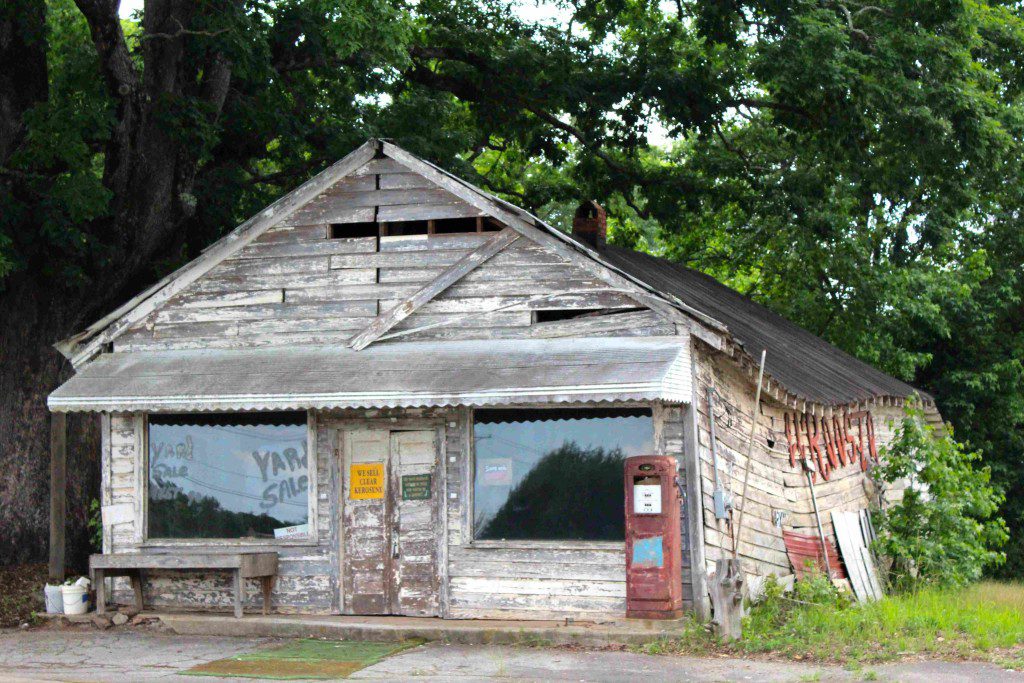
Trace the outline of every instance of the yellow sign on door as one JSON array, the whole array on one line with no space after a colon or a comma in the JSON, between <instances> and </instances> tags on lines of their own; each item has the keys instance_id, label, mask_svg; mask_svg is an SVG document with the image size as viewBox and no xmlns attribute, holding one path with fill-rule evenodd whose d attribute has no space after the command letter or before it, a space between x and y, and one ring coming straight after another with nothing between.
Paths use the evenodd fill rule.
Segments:
<instances>
[{"instance_id":1,"label":"yellow sign on door","mask_svg":"<svg viewBox=\"0 0 1024 683\"><path fill-rule=\"evenodd\" d=\"M380 499L384 497L384 463L363 463L361 464L351 464L350 469L350 476L349 499L354 500Z\"/></svg>"}]
</instances>

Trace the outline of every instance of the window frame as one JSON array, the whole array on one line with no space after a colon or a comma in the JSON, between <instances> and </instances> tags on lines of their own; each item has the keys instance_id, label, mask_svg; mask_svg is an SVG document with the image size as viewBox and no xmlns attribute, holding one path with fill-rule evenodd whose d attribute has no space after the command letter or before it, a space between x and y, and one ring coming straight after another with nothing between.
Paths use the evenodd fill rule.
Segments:
<instances>
[{"instance_id":1,"label":"window frame","mask_svg":"<svg viewBox=\"0 0 1024 683\"><path fill-rule=\"evenodd\" d=\"M141 546L150 548L163 547L191 547L195 546L233 548L258 547L307 546L318 546L319 532L317 522L318 500L318 465L316 431L316 417L313 411L306 410L307 469L308 486L307 490L309 534L301 537L276 539L247 537L241 538L183 538L151 537L149 531L149 473L150 455L149 450L150 438L149 413L143 414L141 427L142 465L139 478L139 495L142 512L143 540ZM251 411L257 413L265 411Z\"/></svg>"},{"instance_id":2,"label":"window frame","mask_svg":"<svg viewBox=\"0 0 1024 683\"><path fill-rule=\"evenodd\" d=\"M617 410L642 409L649 411L652 422L653 453L662 453L660 438L659 412L653 404L638 402L617 402L599 407L569 404L549 405L484 406L469 410L465 425L465 440L468 459L466 469L467 475L464 484L462 519L463 535L462 548L532 550L625 550L625 540L593 540L571 539L558 540L542 539L477 539L474 521L476 504L475 497L476 465L477 461L475 431L476 410L520 410L529 411L574 409L584 411L591 409Z\"/></svg>"}]
</instances>

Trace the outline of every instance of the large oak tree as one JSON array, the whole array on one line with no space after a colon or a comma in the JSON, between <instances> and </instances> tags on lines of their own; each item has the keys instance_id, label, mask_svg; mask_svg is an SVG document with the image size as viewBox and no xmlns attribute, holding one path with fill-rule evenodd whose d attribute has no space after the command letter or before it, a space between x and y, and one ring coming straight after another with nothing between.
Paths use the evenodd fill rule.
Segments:
<instances>
[{"instance_id":1,"label":"large oak tree","mask_svg":"<svg viewBox=\"0 0 1024 683\"><path fill-rule=\"evenodd\" d=\"M69 370L49 345L107 311L199 250L255 210L372 135L387 136L558 222L579 198L596 198L609 206L615 240L665 255L718 276L855 354L934 393L960 436L983 450L1000 484L1012 492L1004 511L1013 529L1024 530L1024 335L1021 141L1024 28L1019 4L994 1L734 1L576 0L559 4L552 22L526 23L500 0L343 1L149 0L137 20L121 21L111 0L13 0L0 9L0 350L0 448L7 469L0 482L0 555L19 560L41 556L46 506L46 395ZM73 512L95 493L95 449L85 420L75 426ZM1024 542L1009 548L1016 567L1024 564Z\"/></svg>"}]
</instances>

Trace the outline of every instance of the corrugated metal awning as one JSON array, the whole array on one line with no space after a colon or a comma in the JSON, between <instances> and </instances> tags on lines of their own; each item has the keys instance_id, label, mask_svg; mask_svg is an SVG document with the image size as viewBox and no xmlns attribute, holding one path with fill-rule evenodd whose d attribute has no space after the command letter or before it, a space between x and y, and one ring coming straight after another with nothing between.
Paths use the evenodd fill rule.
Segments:
<instances>
[{"instance_id":1,"label":"corrugated metal awning","mask_svg":"<svg viewBox=\"0 0 1024 683\"><path fill-rule=\"evenodd\" d=\"M418 342L375 345L359 352L343 347L285 347L238 350L195 350L109 353L97 357L49 396L48 403L52 411L191 411L409 407L648 400L688 403L692 392L688 337L672 337Z\"/></svg>"}]
</instances>

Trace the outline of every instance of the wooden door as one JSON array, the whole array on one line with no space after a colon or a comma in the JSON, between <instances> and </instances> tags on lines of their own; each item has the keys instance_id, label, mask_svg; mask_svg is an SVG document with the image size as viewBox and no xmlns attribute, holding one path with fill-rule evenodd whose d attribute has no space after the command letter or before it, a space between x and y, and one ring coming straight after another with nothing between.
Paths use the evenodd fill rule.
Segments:
<instances>
[{"instance_id":1,"label":"wooden door","mask_svg":"<svg viewBox=\"0 0 1024 683\"><path fill-rule=\"evenodd\" d=\"M434 616L438 614L438 584L437 549L441 531L438 527L437 504L434 493L438 488L435 480L437 451L435 431L420 430L416 431L395 431L391 433L391 448L390 481L393 542L391 608L392 613L413 616Z\"/></svg>"},{"instance_id":2,"label":"wooden door","mask_svg":"<svg viewBox=\"0 0 1024 683\"><path fill-rule=\"evenodd\" d=\"M437 540L438 536L435 474L437 455L435 432L427 430L401 431L355 429L344 431L343 494L341 529L343 541L343 612L351 614L398 614L414 616L433 616L438 614Z\"/></svg>"}]
</instances>

